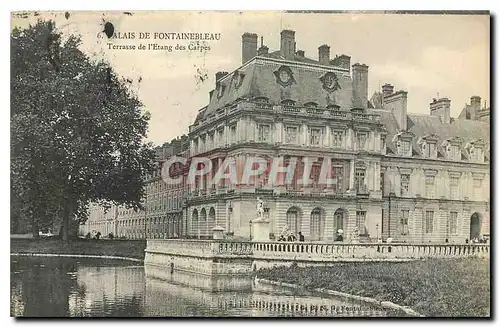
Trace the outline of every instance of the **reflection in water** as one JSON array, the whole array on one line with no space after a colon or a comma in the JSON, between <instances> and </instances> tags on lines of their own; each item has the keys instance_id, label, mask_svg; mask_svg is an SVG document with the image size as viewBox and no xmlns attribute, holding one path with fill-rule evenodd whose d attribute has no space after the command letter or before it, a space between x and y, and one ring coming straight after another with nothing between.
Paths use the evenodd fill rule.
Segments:
<instances>
[{"instance_id":1,"label":"reflection in water","mask_svg":"<svg viewBox=\"0 0 500 327\"><path fill-rule=\"evenodd\" d=\"M376 316L394 314L368 305L330 298L323 298L306 294L297 294L281 288L256 284L251 292L212 292L176 284L175 278L167 282L145 277L143 267L129 262L86 259L19 257L11 257L11 316L50 317L109 317L174 316L182 317L193 316L326 316L334 317L345 316ZM179 277L181 282L187 278Z\"/></svg>"}]
</instances>

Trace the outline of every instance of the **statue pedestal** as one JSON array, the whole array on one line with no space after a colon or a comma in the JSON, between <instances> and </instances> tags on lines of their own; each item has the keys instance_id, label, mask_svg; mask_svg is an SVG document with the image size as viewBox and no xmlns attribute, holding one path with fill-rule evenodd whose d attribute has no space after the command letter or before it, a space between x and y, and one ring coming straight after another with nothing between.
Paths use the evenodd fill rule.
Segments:
<instances>
[{"instance_id":1,"label":"statue pedestal","mask_svg":"<svg viewBox=\"0 0 500 327\"><path fill-rule=\"evenodd\" d=\"M224 239L224 228L220 226L217 225L212 229L213 233L213 239L216 240L220 240Z\"/></svg>"},{"instance_id":2,"label":"statue pedestal","mask_svg":"<svg viewBox=\"0 0 500 327\"><path fill-rule=\"evenodd\" d=\"M270 221L267 219L262 218L258 218L252 221L253 236L252 234L252 241L269 241L269 233L270 229L269 227Z\"/></svg>"}]
</instances>

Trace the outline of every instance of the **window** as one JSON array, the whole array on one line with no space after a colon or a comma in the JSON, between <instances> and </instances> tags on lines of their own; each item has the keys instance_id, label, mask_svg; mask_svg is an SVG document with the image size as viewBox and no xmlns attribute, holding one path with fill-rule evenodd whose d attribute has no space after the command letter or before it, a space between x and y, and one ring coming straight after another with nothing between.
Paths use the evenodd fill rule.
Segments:
<instances>
[{"instance_id":1,"label":"window","mask_svg":"<svg viewBox=\"0 0 500 327\"><path fill-rule=\"evenodd\" d=\"M481 192L482 180L478 178L474 178L473 183L473 187L474 199L476 199L476 200L481 198Z\"/></svg>"},{"instance_id":2,"label":"window","mask_svg":"<svg viewBox=\"0 0 500 327\"><path fill-rule=\"evenodd\" d=\"M433 231L434 215L434 211L426 211L425 220L425 230L427 234L432 233Z\"/></svg>"},{"instance_id":3,"label":"window","mask_svg":"<svg viewBox=\"0 0 500 327\"><path fill-rule=\"evenodd\" d=\"M280 103L284 106L293 106L295 105L295 101L293 100L284 100Z\"/></svg>"},{"instance_id":4,"label":"window","mask_svg":"<svg viewBox=\"0 0 500 327\"><path fill-rule=\"evenodd\" d=\"M299 142L297 141L298 135L298 127L294 126L286 126L285 131L285 143L293 144L297 144Z\"/></svg>"},{"instance_id":5,"label":"window","mask_svg":"<svg viewBox=\"0 0 500 327\"><path fill-rule=\"evenodd\" d=\"M333 184L332 186L334 193L342 193L343 191L342 183L343 181L343 167L341 166L332 166L332 174L331 179L333 180Z\"/></svg>"},{"instance_id":6,"label":"window","mask_svg":"<svg viewBox=\"0 0 500 327\"><path fill-rule=\"evenodd\" d=\"M344 131L336 130L334 130L333 133L333 146L336 147L342 147L343 145L343 141Z\"/></svg>"},{"instance_id":7,"label":"window","mask_svg":"<svg viewBox=\"0 0 500 327\"><path fill-rule=\"evenodd\" d=\"M319 128L311 128L310 131L310 145L320 145L321 137L321 129Z\"/></svg>"},{"instance_id":8,"label":"window","mask_svg":"<svg viewBox=\"0 0 500 327\"><path fill-rule=\"evenodd\" d=\"M364 190L365 188L365 169L363 168L357 168L355 172L355 185L357 192L360 192Z\"/></svg>"},{"instance_id":9,"label":"window","mask_svg":"<svg viewBox=\"0 0 500 327\"><path fill-rule=\"evenodd\" d=\"M435 194L435 176L427 176L425 177L425 181L426 197L429 198L434 198Z\"/></svg>"},{"instance_id":10,"label":"window","mask_svg":"<svg viewBox=\"0 0 500 327\"><path fill-rule=\"evenodd\" d=\"M404 156L409 156L411 155L410 150L411 150L411 146L410 141L401 141L400 144L400 154Z\"/></svg>"},{"instance_id":11,"label":"window","mask_svg":"<svg viewBox=\"0 0 500 327\"><path fill-rule=\"evenodd\" d=\"M311 240L315 241L321 239L321 224L322 222L321 217L322 219L321 210L317 208L312 211L311 215L310 230L310 234Z\"/></svg>"},{"instance_id":12,"label":"window","mask_svg":"<svg viewBox=\"0 0 500 327\"><path fill-rule=\"evenodd\" d=\"M207 146L208 149L210 149L214 148L214 133L213 133L209 135L209 140Z\"/></svg>"},{"instance_id":13,"label":"window","mask_svg":"<svg viewBox=\"0 0 500 327\"><path fill-rule=\"evenodd\" d=\"M456 212L450 212L449 229L450 234L455 235L457 235L457 233L458 227L457 229L458 221L458 213Z\"/></svg>"},{"instance_id":14,"label":"window","mask_svg":"<svg viewBox=\"0 0 500 327\"><path fill-rule=\"evenodd\" d=\"M366 211L357 211L356 214L356 218L357 226L359 231L359 235L366 235L365 221L366 217Z\"/></svg>"},{"instance_id":15,"label":"window","mask_svg":"<svg viewBox=\"0 0 500 327\"><path fill-rule=\"evenodd\" d=\"M218 146L223 146L225 145L224 134L224 129L219 129L218 132L218 141L217 139Z\"/></svg>"},{"instance_id":16,"label":"window","mask_svg":"<svg viewBox=\"0 0 500 327\"><path fill-rule=\"evenodd\" d=\"M460 147L457 145L452 145L450 148L449 158L450 160L454 160L458 161L461 160L461 154Z\"/></svg>"},{"instance_id":17,"label":"window","mask_svg":"<svg viewBox=\"0 0 500 327\"><path fill-rule=\"evenodd\" d=\"M296 235L298 234L299 228L299 213L297 209L293 208L287 211L287 224L291 232L292 232Z\"/></svg>"},{"instance_id":18,"label":"window","mask_svg":"<svg viewBox=\"0 0 500 327\"><path fill-rule=\"evenodd\" d=\"M409 197L410 193L409 194L410 176L409 174L401 174L401 196L404 197Z\"/></svg>"},{"instance_id":19,"label":"window","mask_svg":"<svg viewBox=\"0 0 500 327\"><path fill-rule=\"evenodd\" d=\"M384 172L381 172L380 175L380 189L382 193L383 196L384 194L384 187L385 189L384 184L385 186L384 180L385 176Z\"/></svg>"},{"instance_id":20,"label":"window","mask_svg":"<svg viewBox=\"0 0 500 327\"><path fill-rule=\"evenodd\" d=\"M366 143L368 136L366 132L358 132L357 135L358 149L363 150L365 150Z\"/></svg>"},{"instance_id":21,"label":"window","mask_svg":"<svg viewBox=\"0 0 500 327\"><path fill-rule=\"evenodd\" d=\"M230 127L230 133L231 141L232 143L236 143L237 139L236 138L236 125L234 125Z\"/></svg>"},{"instance_id":22,"label":"window","mask_svg":"<svg viewBox=\"0 0 500 327\"><path fill-rule=\"evenodd\" d=\"M450 185L450 199L451 199L455 200L459 198L458 192L459 182L459 178L457 177L450 177L449 181Z\"/></svg>"},{"instance_id":23,"label":"window","mask_svg":"<svg viewBox=\"0 0 500 327\"><path fill-rule=\"evenodd\" d=\"M429 158L433 158L435 157L436 145L435 143L427 143L427 147L426 151L425 156Z\"/></svg>"},{"instance_id":24,"label":"window","mask_svg":"<svg viewBox=\"0 0 500 327\"><path fill-rule=\"evenodd\" d=\"M318 104L314 102L307 102L309 103L305 103L304 106L305 107L313 108L317 108L318 106Z\"/></svg>"},{"instance_id":25,"label":"window","mask_svg":"<svg viewBox=\"0 0 500 327\"><path fill-rule=\"evenodd\" d=\"M270 141L270 125L261 125L263 124L259 125L259 133L258 138L259 142L266 142Z\"/></svg>"},{"instance_id":26,"label":"window","mask_svg":"<svg viewBox=\"0 0 500 327\"><path fill-rule=\"evenodd\" d=\"M380 140L380 151L383 152L385 150L386 146L386 137L385 135L381 135Z\"/></svg>"},{"instance_id":27,"label":"window","mask_svg":"<svg viewBox=\"0 0 500 327\"><path fill-rule=\"evenodd\" d=\"M484 161L483 150L480 148L475 147L470 150L470 157L471 161L479 162L483 162Z\"/></svg>"},{"instance_id":28,"label":"window","mask_svg":"<svg viewBox=\"0 0 500 327\"><path fill-rule=\"evenodd\" d=\"M401 213L400 225L400 229L401 235L408 235L408 224L409 214L409 210L402 210Z\"/></svg>"}]
</instances>

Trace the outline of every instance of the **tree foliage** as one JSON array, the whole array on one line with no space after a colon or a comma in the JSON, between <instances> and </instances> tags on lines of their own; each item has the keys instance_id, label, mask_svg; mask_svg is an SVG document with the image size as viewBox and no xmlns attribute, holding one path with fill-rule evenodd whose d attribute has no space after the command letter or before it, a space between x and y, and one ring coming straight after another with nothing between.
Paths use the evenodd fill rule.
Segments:
<instances>
[{"instance_id":1,"label":"tree foliage","mask_svg":"<svg viewBox=\"0 0 500 327\"><path fill-rule=\"evenodd\" d=\"M50 222L56 217L76 217L82 221L87 217L88 205L91 201L107 204L124 205L129 208L140 209L144 190L144 176L155 168L154 153L151 145L144 142L148 127L149 113L142 113L142 103L129 91L125 79L119 77L108 63L93 61L80 50L80 37L72 35L63 40L63 36L52 21L39 21L25 29L14 29L11 33L11 177L13 204L13 215L28 217L34 226Z\"/></svg>"}]
</instances>

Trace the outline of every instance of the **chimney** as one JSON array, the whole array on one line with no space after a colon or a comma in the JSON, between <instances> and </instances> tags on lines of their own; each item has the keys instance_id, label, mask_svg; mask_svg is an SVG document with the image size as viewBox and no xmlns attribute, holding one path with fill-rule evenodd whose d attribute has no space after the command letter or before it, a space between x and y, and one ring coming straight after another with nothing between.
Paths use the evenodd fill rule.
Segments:
<instances>
[{"instance_id":1,"label":"chimney","mask_svg":"<svg viewBox=\"0 0 500 327\"><path fill-rule=\"evenodd\" d=\"M400 90L383 97L383 108L393 113L396 119L398 126L400 130L407 130L407 91Z\"/></svg>"},{"instance_id":2,"label":"chimney","mask_svg":"<svg viewBox=\"0 0 500 327\"><path fill-rule=\"evenodd\" d=\"M324 44L318 48L318 53L319 63L323 65L329 65L330 61L330 48L328 45Z\"/></svg>"},{"instance_id":3,"label":"chimney","mask_svg":"<svg viewBox=\"0 0 500 327\"><path fill-rule=\"evenodd\" d=\"M430 115L433 116L438 116L444 124L449 124L450 122L450 105L451 101L447 98L441 98L439 99L433 99L433 102L430 103Z\"/></svg>"},{"instance_id":4,"label":"chimney","mask_svg":"<svg viewBox=\"0 0 500 327\"><path fill-rule=\"evenodd\" d=\"M228 74L228 72L224 72L218 71L220 72L217 72L215 76L216 82L220 80L222 78Z\"/></svg>"},{"instance_id":5,"label":"chimney","mask_svg":"<svg viewBox=\"0 0 500 327\"><path fill-rule=\"evenodd\" d=\"M294 59L295 49L295 31L291 30L284 30L279 34L281 35L280 52L281 56L286 59Z\"/></svg>"},{"instance_id":6,"label":"chimney","mask_svg":"<svg viewBox=\"0 0 500 327\"><path fill-rule=\"evenodd\" d=\"M330 61L330 64L333 66L339 67L344 69L348 69L349 70L351 66L350 63L350 61L351 57L344 54L340 55L336 55L334 59Z\"/></svg>"},{"instance_id":7,"label":"chimney","mask_svg":"<svg viewBox=\"0 0 500 327\"><path fill-rule=\"evenodd\" d=\"M386 83L382 87L382 93L384 98L390 96L394 91L394 86Z\"/></svg>"},{"instance_id":8,"label":"chimney","mask_svg":"<svg viewBox=\"0 0 500 327\"><path fill-rule=\"evenodd\" d=\"M305 57L305 52L302 50L298 50L296 54L298 55L296 56L303 57L301 58Z\"/></svg>"},{"instance_id":9,"label":"chimney","mask_svg":"<svg viewBox=\"0 0 500 327\"><path fill-rule=\"evenodd\" d=\"M259 56L267 55L268 53L269 48L267 46L263 45L258 49L257 54Z\"/></svg>"},{"instance_id":10,"label":"chimney","mask_svg":"<svg viewBox=\"0 0 500 327\"><path fill-rule=\"evenodd\" d=\"M352 67L352 80L353 88L352 107L355 108L363 108L363 109L367 107L368 97L368 66L364 64L355 63Z\"/></svg>"},{"instance_id":11,"label":"chimney","mask_svg":"<svg viewBox=\"0 0 500 327\"><path fill-rule=\"evenodd\" d=\"M479 96L472 96L470 99L470 106L471 108L470 117L473 121L474 120L478 119L481 103L481 97Z\"/></svg>"},{"instance_id":12,"label":"chimney","mask_svg":"<svg viewBox=\"0 0 500 327\"><path fill-rule=\"evenodd\" d=\"M244 64L256 56L257 52L257 48L258 38L257 34L251 33L244 33L242 36L242 64Z\"/></svg>"}]
</instances>

